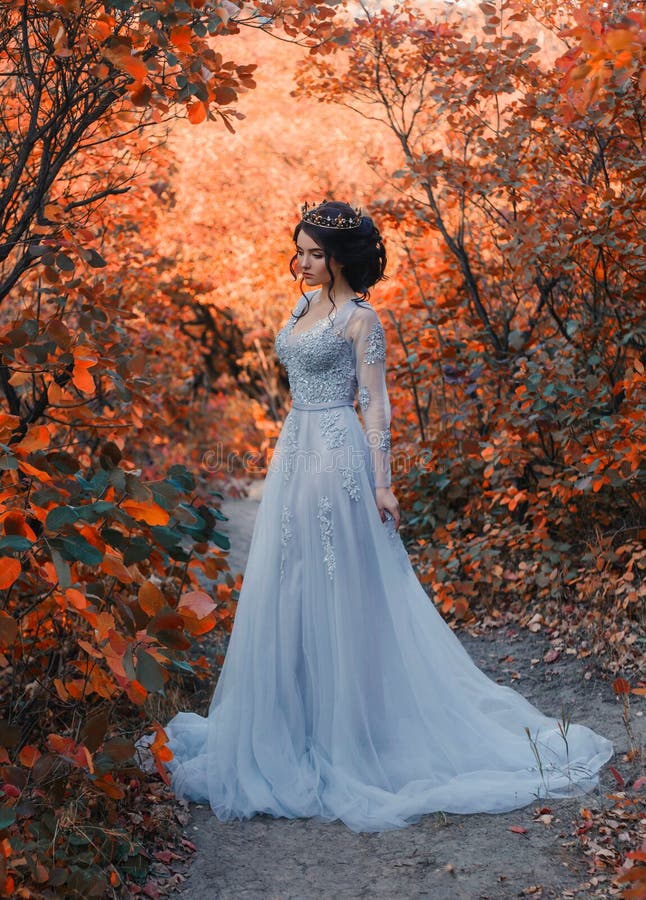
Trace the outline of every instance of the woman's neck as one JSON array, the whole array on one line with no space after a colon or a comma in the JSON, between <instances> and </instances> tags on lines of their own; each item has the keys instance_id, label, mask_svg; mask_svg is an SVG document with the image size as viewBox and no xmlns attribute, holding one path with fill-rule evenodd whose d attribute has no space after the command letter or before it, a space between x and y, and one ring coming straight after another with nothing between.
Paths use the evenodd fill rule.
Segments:
<instances>
[{"instance_id":1,"label":"woman's neck","mask_svg":"<svg viewBox=\"0 0 646 900\"><path fill-rule=\"evenodd\" d=\"M349 284L346 280L337 276L333 288L329 284L321 285L318 296L317 301L323 304L332 303L332 299L335 305L339 305L357 296Z\"/></svg>"}]
</instances>

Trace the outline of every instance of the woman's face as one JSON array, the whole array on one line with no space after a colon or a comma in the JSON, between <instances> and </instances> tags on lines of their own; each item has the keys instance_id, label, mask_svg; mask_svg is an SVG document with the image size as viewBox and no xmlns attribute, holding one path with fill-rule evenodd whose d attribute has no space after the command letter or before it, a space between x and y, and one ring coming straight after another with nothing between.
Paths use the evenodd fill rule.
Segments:
<instances>
[{"instance_id":1,"label":"woman's face","mask_svg":"<svg viewBox=\"0 0 646 900\"><path fill-rule=\"evenodd\" d=\"M296 241L297 254L297 266L305 282L309 285L322 285L329 284L331 280L330 274L326 265L325 252L305 231L301 230ZM333 257L329 259L329 267L334 274L335 278L340 274L341 268Z\"/></svg>"}]
</instances>

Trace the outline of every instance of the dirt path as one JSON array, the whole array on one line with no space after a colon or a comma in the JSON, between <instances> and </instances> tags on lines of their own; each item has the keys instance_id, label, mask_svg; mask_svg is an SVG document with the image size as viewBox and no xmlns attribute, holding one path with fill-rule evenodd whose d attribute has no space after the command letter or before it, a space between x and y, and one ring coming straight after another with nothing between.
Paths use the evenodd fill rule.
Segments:
<instances>
[{"instance_id":1,"label":"dirt path","mask_svg":"<svg viewBox=\"0 0 646 900\"><path fill-rule=\"evenodd\" d=\"M586 864L571 836L571 824L583 803L579 801L549 802L553 819L548 825L534 817L539 804L498 816L427 814L419 823L400 830L377 833L356 834L341 823L322 824L307 820L274 819L263 814L245 822L220 823L206 807L194 806L185 834L198 848L180 893L185 900L351 900L355 898L403 898L431 897L435 900L504 900L526 896L550 898L588 897ZM574 721L588 725L613 740L620 755L627 745L618 705L608 684L587 675L584 663L566 654L552 664L542 662L548 645L542 636L506 627L487 637L459 636L479 667L492 677L516 688L546 713L560 717L563 706L571 708ZM233 538L232 571L243 571L259 500L260 485L248 500L226 500L222 510L231 518L225 527ZM614 784L606 771L601 789L585 798L586 807L601 803ZM524 826L526 834L510 832L510 826Z\"/></svg>"}]
</instances>

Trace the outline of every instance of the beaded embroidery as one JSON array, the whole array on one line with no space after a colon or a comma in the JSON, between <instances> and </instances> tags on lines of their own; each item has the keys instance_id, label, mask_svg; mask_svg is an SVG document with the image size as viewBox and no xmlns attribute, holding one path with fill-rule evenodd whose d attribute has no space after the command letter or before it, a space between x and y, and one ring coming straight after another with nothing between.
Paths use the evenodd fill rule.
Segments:
<instances>
[{"instance_id":1,"label":"beaded embroidery","mask_svg":"<svg viewBox=\"0 0 646 900\"><path fill-rule=\"evenodd\" d=\"M296 319L292 318L276 336L275 346L278 357L288 370L290 390L293 400L306 403L319 403L354 397L357 384L351 344L343 337L343 328L333 328L334 321L323 318L308 330L291 336Z\"/></svg>"},{"instance_id":2,"label":"beaded embroidery","mask_svg":"<svg viewBox=\"0 0 646 900\"><path fill-rule=\"evenodd\" d=\"M332 510L331 504L329 498L325 495L319 497L317 518L319 519L321 538L324 554L324 561L326 564L329 577L334 580L336 560L333 545L333 533Z\"/></svg>"},{"instance_id":3,"label":"beaded embroidery","mask_svg":"<svg viewBox=\"0 0 646 900\"><path fill-rule=\"evenodd\" d=\"M322 412L320 418L320 426L323 439L328 449L334 449L342 446L345 440L347 432L347 426L343 426L338 423L341 416L340 410L334 409L329 409Z\"/></svg>"},{"instance_id":4,"label":"beaded embroidery","mask_svg":"<svg viewBox=\"0 0 646 900\"><path fill-rule=\"evenodd\" d=\"M357 501L360 499L360 491L358 483L353 470L349 467L341 467L340 471L342 475L342 485L347 491L351 499Z\"/></svg>"},{"instance_id":5,"label":"beaded embroidery","mask_svg":"<svg viewBox=\"0 0 646 900\"><path fill-rule=\"evenodd\" d=\"M275 342L276 353L288 372L290 392L294 401L305 404L323 404L339 401L351 403L357 391L359 374L362 365L385 361L386 351L384 329L373 311L359 323L359 334L366 337L349 338L346 310L354 313L353 305L349 301L332 320L328 317L317 320L308 330L293 334L298 312L304 307L301 302L288 321L278 332ZM368 421L374 402L374 391L379 389L363 384L359 387L358 399L371 452L387 453L390 448L390 432L383 417L376 415L381 424L374 426ZM318 417L322 445L331 450L346 446L348 442L349 426L341 424L346 420L338 408L322 410ZM298 451L298 422L302 419L296 412L297 421L286 420L283 469L286 482L295 470ZM345 487L352 499L358 496L359 488L351 474L341 472ZM377 465L373 458L373 467Z\"/></svg>"},{"instance_id":6,"label":"beaded embroidery","mask_svg":"<svg viewBox=\"0 0 646 900\"><path fill-rule=\"evenodd\" d=\"M391 446L391 434L389 429L380 430L377 445L378 449L385 452L390 450Z\"/></svg>"},{"instance_id":7,"label":"beaded embroidery","mask_svg":"<svg viewBox=\"0 0 646 900\"><path fill-rule=\"evenodd\" d=\"M385 361L386 356L385 351L385 336L383 328L380 322L376 321L372 327L366 339L367 346L364 358L364 364L371 364L377 361Z\"/></svg>"},{"instance_id":8,"label":"beaded embroidery","mask_svg":"<svg viewBox=\"0 0 646 900\"><path fill-rule=\"evenodd\" d=\"M291 528L291 514L289 508L284 505L282 509L281 520L281 553L280 576L280 580L283 581L285 576L286 552L286 548L293 535Z\"/></svg>"},{"instance_id":9,"label":"beaded embroidery","mask_svg":"<svg viewBox=\"0 0 646 900\"><path fill-rule=\"evenodd\" d=\"M283 465L283 473L285 483L289 480L294 470L298 445L297 441L298 435L298 418L290 413L286 419L285 426L286 433L285 438L285 455Z\"/></svg>"}]
</instances>

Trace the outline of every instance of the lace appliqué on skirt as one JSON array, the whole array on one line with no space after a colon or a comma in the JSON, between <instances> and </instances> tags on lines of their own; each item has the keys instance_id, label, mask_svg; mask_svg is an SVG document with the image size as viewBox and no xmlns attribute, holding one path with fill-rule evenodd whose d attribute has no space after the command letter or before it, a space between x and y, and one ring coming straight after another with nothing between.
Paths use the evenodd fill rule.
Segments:
<instances>
[{"instance_id":1,"label":"lace appliqu\u00e9 on skirt","mask_svg":"<svg viewBox=\"0 0 646 900\"><path fill-rule=\"evenodd\" d=\"M347 433L347 426L338 425L341 414L338 410L334 409L322 411L320 418L320 425L323 438L328 449L334 449L340 447L344 444Z\"/></svg>"},{"instance_id":2,"label":"lace appliqu\u00e9 on skirt","mask_svg":"<svg viewBox=\"0 0 646 900\"><path fill-rule=\"evenodd\" d=\"M319 498L317 515L319 520L321 538L324 554L324 559L330 579L334 580L336 562L333 541L332 507L329 498L324 495Z\"/></svg>"},{"instance_id":3,"label":"lace appliqu\u00e9 on skirt","mask_svg":"<svg viewBox=\"0 0 646 900\"><path fill-rule=\"evenodd\" d=\"M286 555L286 548L293 535L291 528L291 522L292 516L288 507L284 505L282 509L281 520L281 550L280 577L281 583L285 578Z\"/></svg>"}]
</instances>

